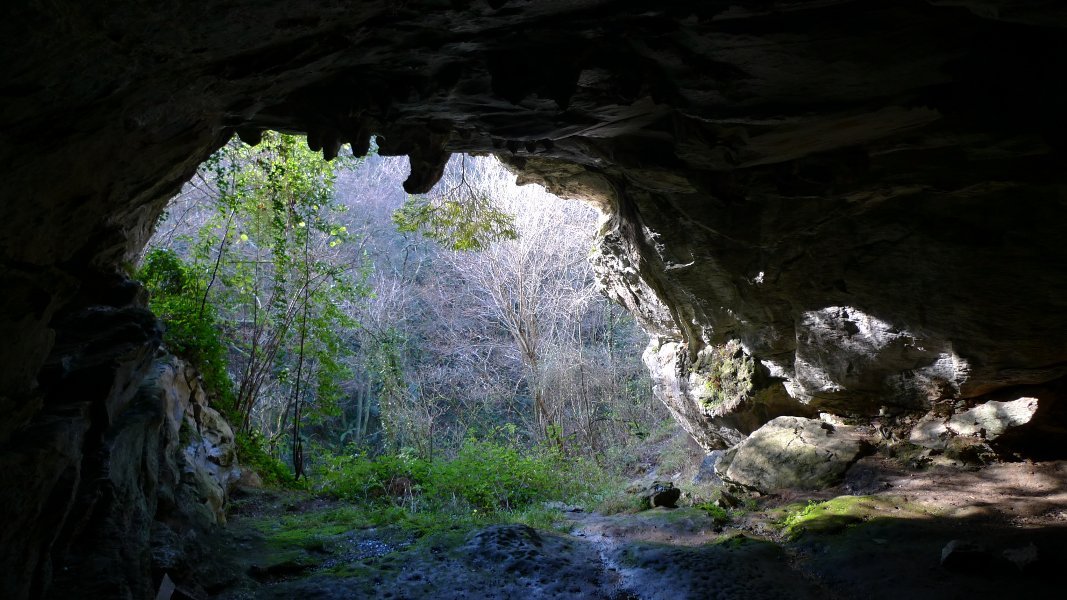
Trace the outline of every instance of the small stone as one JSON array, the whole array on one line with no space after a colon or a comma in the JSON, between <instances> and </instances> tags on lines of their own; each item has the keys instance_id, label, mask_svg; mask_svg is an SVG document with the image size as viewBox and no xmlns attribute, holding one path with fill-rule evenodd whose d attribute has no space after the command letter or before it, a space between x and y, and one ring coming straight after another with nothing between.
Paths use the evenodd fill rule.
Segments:
<instances>
[{"instance_id":1,"label":"small stone","mask_svg":"<svg viewBox=\"0 0 1067 600\"><path fill-rule=\"evenodd\" d=\"M835 427L845 425L844 421L839 417L831 413L823 412L818 413L818 419L823 422Z\"/></svg>"}]
</instances>

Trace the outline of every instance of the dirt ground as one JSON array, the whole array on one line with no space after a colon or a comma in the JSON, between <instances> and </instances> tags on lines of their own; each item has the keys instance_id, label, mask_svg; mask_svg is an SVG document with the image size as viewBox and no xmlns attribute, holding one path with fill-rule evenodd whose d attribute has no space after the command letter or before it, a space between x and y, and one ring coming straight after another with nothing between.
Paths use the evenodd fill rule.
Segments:
<instances>
[{"instance_id":1,"label":"dirt ground","mask_svg":"<svg viewBox=\"0 0 1067 600\"><path fill-rule=\"evenodd\" d=\"M562 531L540 531L521 525L497 525L482 529L448 531L417 540L394 527L355 529L280 545L251 524L272 518L272 511L315 513L335 506L315 500L276 506L257 502L232 517L225 553L237 557L232 580L213 594L220 598L556 598L624 600L819 598L864 599L1061 598L1060 574L1067 568L1067 462L1001 463L978 468L932 463L905 468L899 462L872 455L854 465L841 487L817 493L786 492L775 496L744 499L723 518L700 508L656 509L633 514L566 513ZM959 549L942 564L943 549L954 539Z\"/></svg>"}]
</instances>

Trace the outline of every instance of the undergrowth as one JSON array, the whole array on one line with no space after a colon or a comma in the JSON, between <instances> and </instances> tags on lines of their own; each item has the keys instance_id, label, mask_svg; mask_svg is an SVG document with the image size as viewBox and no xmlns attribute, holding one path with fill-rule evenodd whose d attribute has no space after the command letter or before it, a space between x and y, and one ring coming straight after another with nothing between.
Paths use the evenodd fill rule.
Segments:
<instances>
[{"instance_id":1,"label":"undergrowth","mask_svg":"<svg viewBox=\"0 0 1067 600\"><path fill-rule=\"evenodd\" d=\"M301 489L306 488L306 480L302 481L294 480L291 469L280 460L269 453L264 446L261 435L257 432L236 431L235 442L240 463L243 468L249 468L255 471L260 477L265 485L276 488Z\"/></svg>"},{"instance_id":2,"label":"undergrowth","mask_svg":"<svg viewBox=\"0 0 1067 600\"><path fill-rule=\"evenodd\" d=\"M316 475L314 490L326 496L350 502L389 521L423 533L446 524L479 524L495 522L520 522L539 527L553 526L560 512L544 507L547 502L590 505L598 501L613 482L609 476L592 462L562 456L550 449L523 449L503 439L467 439L454 458L431 461L403 454L370 457L360 453L351 453L326 459Z\"/></svg>"},{"instance_id":3,"label":"undergrowth","mask_svg":"<svg viewBox=\"0 0 1067 600\"><path fill-rule=\"evenodd\" d=\"M731 520L731 516L726 509L711 501L696 505L696 507L708 513L714 522L718 525L725 524Z\"/></svg>"},{"instance_id":4,"label":"undergrowth","mask_svg":"<svg viewBox=\"0 0 1067 600\"><path fill-rule=\"evenodd\" d=\"M220 337L220 326L215 305L202 300L197 276L191 266L172 251L164 249L153 249L146 256L142 266L135 276L149 292L149 308L165 324L163 342L171 352L188 360L201 372L206 389L229 421L236 422L232 410L235 402L232 383L227 372L226 349Z\"/></svg>"},{"instance_id":5,"label":"undergrowth","mask_svg":"<svg viewBox=\"0 0 1067 600\"><path fill-rule=\"evenodd\" d=\"M375 537L391 545L426 544L451 547L461 545L469 531L494 524L519 523L538 529L562 529L567 522L560 508L575 504L593 505L618 483L592 462L566 457L551 449L525 449L501 436L489 439L468 439L454 457L430 461L404 453L372 457L355 451L325 459L312 475L308 490L314 497L301 493L289 493L282 515L274 511L252 518L251 525L261 531L281 559L297 558L314 562L324 553L344 553L353 531L376 529ZM256 471L287 475L283 465L272 466L255 464Z\"/></svg>"}]
</instances>

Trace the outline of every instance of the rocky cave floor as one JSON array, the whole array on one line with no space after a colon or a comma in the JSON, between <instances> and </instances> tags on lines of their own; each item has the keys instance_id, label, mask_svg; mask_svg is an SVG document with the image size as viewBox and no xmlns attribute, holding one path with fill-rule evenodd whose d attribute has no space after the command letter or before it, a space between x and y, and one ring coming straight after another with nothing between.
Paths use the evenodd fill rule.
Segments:
<instances>
[{"instance_id":1,"label":"rocky cave floor","mask_svg":"<svg viewBox=\"0 0 1067 600\"><path fill-rule=\"evenodd\" d=\"M338 515L344 504L293 493L244 489L233 507L229 525L214 542L216 556L200 583L216 598L601 598L605 599L756 598L1061 598L1061 573L1067 565L1067 461L998 463L968 468L926 460L907 462L875 455L857 461L839 487L819 492L791 492L755 498L740 498L725 522L702 508L653 509L633 514L604 515L594 512L565 512L555 530L536 530L523 525L496 525L479 529L447 528L419 539L394 526L347 529ZM277 525L295 515L314 529L292 532ZM953 552L944 550L955 539Z\"/></svg>"}]
</instances>

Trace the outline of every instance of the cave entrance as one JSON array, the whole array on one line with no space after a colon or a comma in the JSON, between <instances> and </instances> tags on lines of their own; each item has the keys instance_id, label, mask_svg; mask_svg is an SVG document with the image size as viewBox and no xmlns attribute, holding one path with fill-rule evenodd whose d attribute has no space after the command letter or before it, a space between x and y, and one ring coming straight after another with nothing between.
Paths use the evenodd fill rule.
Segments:
<instances>
[{"instance_id":1,"label":"cave entrance","mask_svg":"<svg viewBox=\"0 0 1067 600\"><path fill-rule=\"evenodd\" d=\"M596 494L598 485L632 467L641 445L675 436L686 439L653 396L639 353L648 340L629 314L599 294L590 263L598 212L588 204L556 198L537 185L516 186L514 178L495 157L454 155L439 183L425 195L404 194L405 162L376 154L327 162L300 137L268 132L255 147L234 139L205 162L165 210L141 256L137 276L150 291L150 305L165 325L164 348L199 370L211 405L226 418L235 434L242 474L231 468L229 485L298 488L398 518L429 514L459 521L506 519L550 502L567 503Z\"/></svg>"}]
</instances>

